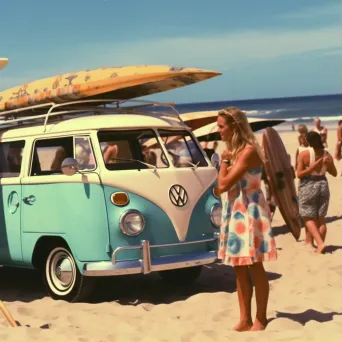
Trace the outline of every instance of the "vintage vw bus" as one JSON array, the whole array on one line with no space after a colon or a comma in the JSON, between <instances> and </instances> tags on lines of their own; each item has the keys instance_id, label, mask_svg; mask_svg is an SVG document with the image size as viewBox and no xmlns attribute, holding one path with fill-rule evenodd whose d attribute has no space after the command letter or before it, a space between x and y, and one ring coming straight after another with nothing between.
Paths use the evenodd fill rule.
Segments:
<instances>
[{"instance_id":1,"label":"vintage vw bus","mask_svg":"<svg viewBox=\"0 0 342 342\"><path fill-rule=\"evenodd\" d=\"M221 217L221 203L215 192L217 172L208 159L195 136L176 113L148 110L145 106L163 106L163 104L144 101L141 109L135 101L133 106L125 107L126 101L102 100L83 100L60 104L48 104L32 106L36 114L30 117L15 118L15 114L21 111L13 110L11 121L1 121L0 156L0 187L2 202L0 217L0 265L37 269L41 274L51 297L71 301L79 300L89 293L94 277L157 272L166 280L192 281L199 276L202 265L211 264L217 259L217 235Z\"/></svg>"}]
</instances>

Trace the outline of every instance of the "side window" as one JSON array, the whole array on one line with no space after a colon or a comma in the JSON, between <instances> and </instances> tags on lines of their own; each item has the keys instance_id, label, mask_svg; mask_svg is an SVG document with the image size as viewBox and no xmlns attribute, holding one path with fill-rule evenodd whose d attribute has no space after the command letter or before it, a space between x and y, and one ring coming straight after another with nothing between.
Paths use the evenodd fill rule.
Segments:
<instances>
[{"instance_id":1,"label":"side window","mask_svg":"<svg viewBox=\"0 0 342 342\"><path fill-rule=\"evenodd\" d=\"M18 177L20 174L22 163L23 152L25 144L25 141L21 140L22 141L17 141L0 143L0 178Z\"/></svg>"},{"instance_id":2,"label":"side window","mask_svg":"<svg viewBox=\"0 0 342 342\"><path fill-rule=\"evenodd\" d=\"M73 137L68 137L64 138L60 138L39 140L35 143L33 154L32 166L31 171L31 176L47 175L54 174L61 174L61 165L64 159L68 157L74 158Z\"/></svg>"},{"instance_id":3,"label":"side window","mask_svg":"<svg viewBox=\"0 0 342 342\"><path fill-rule=\"evenodd\" d=\"M94 155L91 142L89 137L79 136L75 138L75 158L79 164L80 170L92 170L96 167Z\"/></svg>"}]
</instances>

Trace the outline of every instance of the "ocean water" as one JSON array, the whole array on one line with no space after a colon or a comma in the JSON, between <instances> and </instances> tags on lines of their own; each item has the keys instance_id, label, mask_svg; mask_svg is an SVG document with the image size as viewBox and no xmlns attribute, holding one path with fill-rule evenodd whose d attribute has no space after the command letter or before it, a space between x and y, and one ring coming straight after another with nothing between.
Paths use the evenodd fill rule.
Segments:
<instances>
[{"instance_id":1,"label":"ocean water","mask_svg":"<svg viewBox=\"0 0 342 342\"><path fill-rule=\"evenodd\" d=\"M302 124L307 125L309 129L313 126L315 117L320 117L323 126L332 127L337 127L337 122L342 119L342 95L327 95L299 97L277 98L267 99L245 100L230 101L206 102L179 104L175 106L179 113L202 111L208 111L217 110L231 106L237 107L245 111L249 117L253 117L267 119L286 119L286 123L277 126L277 129L286 130L291 129L291 124L297 125Z\"/></svg>"}]
</instances>

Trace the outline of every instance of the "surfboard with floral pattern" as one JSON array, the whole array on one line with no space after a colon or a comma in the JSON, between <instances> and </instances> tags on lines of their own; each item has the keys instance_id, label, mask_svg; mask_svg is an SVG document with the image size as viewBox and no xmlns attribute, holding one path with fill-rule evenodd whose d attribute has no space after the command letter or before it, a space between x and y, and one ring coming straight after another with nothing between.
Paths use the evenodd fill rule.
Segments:
<instances>
[{"instance_id":1,"label":"surfboard with floral pattern","mask_svg":"<svg viewBox=\"0 0 342 342\"><path fill-rule=\"evenodd\" d=\"M158 66L143 65L139 66L133 66L113 67L90 70L86 70L73 73L64 74L35 81L0 92L0 116L3 111L32 106L51 102L56 103L60 103L85 99L131 99L153 94L177 88L195 83L220 75L221 73L214 71L205 70L190 68L180 68L169 66Z\"/></svg>"}]
</instances>

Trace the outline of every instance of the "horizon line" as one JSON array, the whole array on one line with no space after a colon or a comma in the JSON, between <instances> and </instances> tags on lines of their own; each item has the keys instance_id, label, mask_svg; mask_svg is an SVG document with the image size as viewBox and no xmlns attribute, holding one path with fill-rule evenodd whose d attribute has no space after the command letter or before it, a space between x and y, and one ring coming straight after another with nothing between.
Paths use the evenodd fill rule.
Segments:
<instances>
[{"instance_id":1,"label":"horizon line","mask_svg":"<svg viewBox=\"0 0 342 342\"><path fill-rule=\"evenodd\" d=\"M224 100L208 101L194 102L176 103L175 106L184 105L190 105L199 104L210 103L231 102L245 102L252 101L273 100L277 100L295 98L293 99L300 98L323 97L330 96L342 96L342 94L338 93L334 93L332 94L324 94L308 95L288 96L276 97L250 98L248 99Z\"/></svg>"}]
</instances>

